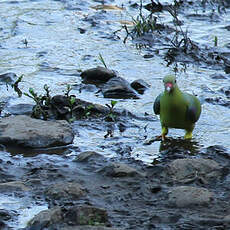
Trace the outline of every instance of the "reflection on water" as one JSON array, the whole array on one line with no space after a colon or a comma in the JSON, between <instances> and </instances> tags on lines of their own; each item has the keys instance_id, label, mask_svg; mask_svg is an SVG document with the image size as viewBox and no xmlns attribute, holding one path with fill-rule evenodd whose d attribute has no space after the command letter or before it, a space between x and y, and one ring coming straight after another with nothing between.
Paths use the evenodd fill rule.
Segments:
<instances>
[{"instance_id":1,"label":"reflection on water","mask_svg":"<svg viewBox=\"0 0 230 230\"><path fill-rule=\"evenodd\" d=\"M49 84L52 95L62 93L66 88L66 84L75 85L77 89L72 91L78 98L103 105L110 102L99 94L95 95L96 91L78 90L82 83L78 72L101 64L97 55L101 54L108 67L118 71L120 75L130 82L139 79L143 79L151 86L139 100L120 100L116 107L124 108L139 116L144 116L145 113L153 114L152 105L155 98L163 89L162 82L162 77L177 71L178 83L181 89L204 98L223 96L219 89L228 85L230 78L219 79L211 78L210 75L215 73L224 74L224 70L216 70L211 66L187 64L173 64L169 66L163 58L164 48L155 53L155 49L160 49L157 44L136 47L130 38L126 39L126 44L122 43L126 35L125 29L115 34L113 33L121 29L120 21L132 21L132 17L139 14L139 8L130 7L129 1L114 0L111 4L118 7L125 6L120 10L100 10L100 8L95 9L96 2L87 0L83 2L43 0L37 1L0 1L0 46L1 52L0 73L13 72L19 76L25 74L20 88L26 93L31 86L38 93L43 92L43 84ZM137 120L131 120L137 126L127 126L122 134L116 127L112 137L104 138L108 130L106 125L98 129L87 126L76 127L80 134L75 137L74 145L81 150L92 150L100 151L107 156L116 156L118 148L111 148L118 139L123 149L131 149L132 156L149 163L168 148L173 147L166 143L155 142L148 146L142 144L148 139L161 133L160 123L157 117L153 115L153 121ZM214 143L230 148L229 136L230 130L230 123L229 108L222 106L203 103L203 111L194 131L194 141L200 143L185 147L186 142L178 137L183 136L183 130L170 130L169 137L175 138L174 147L183 148L192 154L202 146L208 146ZM185 23L181 26L188 30L190 38L202 45L212 46L214 37L218 34L218 48L226 47L229 43L230 31L223 28L230 23L230 13L227 8L225 14L221 15L223 19L211 23L182 15L180 19ZM18 98L10 87L7 91L5 85L0 85L0 98L11 97L10 104L29 103L32 101L27 97ZM163 23L173 26L171 17L164 11L161 18ZM151 54L153 58L144 58L146 54ZM194 14L195 9L189 8L190 14ZM17 154L17 149L9 151ZM206 9L206 15L212 9ZM144 9L142 13L148 13ZM147 127L145 133L143 127Z\"/></svg>"},{"instance_id":2,"label":"reflection on water","mask_svg":"<svg viewBox=\"0 0 230 230\"><path fill-rule=\"evenodd\" d=\"M5 195L1 194L0 197L0 209L6 210L10 212L11 214L12 210L14 210L12 214L18 218L16 222L14 218L13 218L12 222L9 222L8 225L13 229L17 229L24 228L26 227L29 220L30 220L37 214L41 211L48 209L48 205L42 205L32 204L35 202L31 200L26 198L22 198L14 196ZM17 212L20 212L19 216L17 216Z\"/></svg>"}]
</instances>

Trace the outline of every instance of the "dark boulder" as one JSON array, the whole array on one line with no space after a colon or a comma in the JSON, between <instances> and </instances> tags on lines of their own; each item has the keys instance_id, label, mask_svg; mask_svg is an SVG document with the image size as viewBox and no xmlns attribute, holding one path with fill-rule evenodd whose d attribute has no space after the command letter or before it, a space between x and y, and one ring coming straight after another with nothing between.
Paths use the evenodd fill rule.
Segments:
<instances>
[{"instance_id":1,"label":"dark boulder","mask_svg":"<svg viewBox=\"0 0 230 230\"><path fill-rule=\"evenodd\" d=\"M92 68L84 71L81 73L81 77L82 77L84 83L99 84L104 83L111 79L112 78L117 76L116 72L103 67L95 67L97 68Z\"/></svg>"},{"instance_id":2,"label":"dark boulder","mask_svg":"<svg viewBox=\"0 0 230 230\"><path fill-rule=\"evenodd\" d=\"M111 78L102 88L102 92L105 98L109 98L124 99L139 99L138 95L136 92L130 85L126 80L120 77L113 77L115 78Z\"/></svg>"},{"instance_id":3,"label":"dark boulder","mask_svg":"<svg viewBox=\"0 0 230 230\"><path fill-rule=\"evenodd\" d=\"M151 86L143 80L141 79L137 79L139 80L136 80L131 83L131 87L136 90L139 94L143 94L145 90L149 88Z\"/></svg>"}]
</instances>

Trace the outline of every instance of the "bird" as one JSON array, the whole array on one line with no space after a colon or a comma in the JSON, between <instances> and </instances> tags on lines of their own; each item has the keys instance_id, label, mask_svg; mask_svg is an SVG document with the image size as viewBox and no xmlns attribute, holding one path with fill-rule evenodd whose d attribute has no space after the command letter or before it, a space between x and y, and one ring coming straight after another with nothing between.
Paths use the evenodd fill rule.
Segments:
<instances>
[{"instance_id":1,"label":"bird","mask_svg":"<svg viewBox=\"0 0 230 230\"><path fill-rule=\"evenodd\" d=\"M160 93L156 98L154 102L153 108L155 115L160 115L160 119L162 131L161 136L160 136L162 140L165 140L168 133L168 128L185 129L185 134L184 139L191 139L193 130L194 130L195 124L198 120L200 116L201 112L201 104L198 98L195 96L185 92L182 92L179 88L177 84L176 77L172 75L168 75L163 78L164 92Z\"/></svg>"}]
</instances>

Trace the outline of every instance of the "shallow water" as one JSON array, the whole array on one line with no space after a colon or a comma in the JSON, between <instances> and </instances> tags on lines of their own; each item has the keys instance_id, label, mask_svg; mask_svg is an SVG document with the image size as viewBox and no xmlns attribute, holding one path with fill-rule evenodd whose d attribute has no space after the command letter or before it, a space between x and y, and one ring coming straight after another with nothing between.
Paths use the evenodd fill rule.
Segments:
<instances>
[{"instance_id":1,"label":"shallow water","mask_svg":"<svg viewBox=\"0 0 230 230\"><path fill-rule=\"evenodd\" d=\"M8 211L15 210L19 210L20 214L17 221L10 221L8 225L13 229L24 228L27 226L28 222L32 218L41 211L48 209L48 207L45 203L45 205L39 205L34 202L34 200L26 198L21 198L14 196L1 195L0 198L0 209L3 209Z\"/></svg>"},{"instance_id":2,"label":"shallow water","mask_svg":"<svg viewBox=\"0 0 230 230\"><path fill-rule=\"evenodd\" d=\"M165 75L173 72L174 65L167 67L167 63L159 55L155 55L153 46L148 52L148 48L137 49L129 37L125 45L123 41L125 31L118 32L120 39L112 33L122 27L119 21L124 20L132 21L132 16L139 14L139 10L131 7L122 1L111 2L113 5L124 6L124 10L97 10L91 8L99 4L95 1L85 1L79 4L75 1L23 1L1 1L0 13L1 17L0 24L1 31L0 36L1 53L0 68L0 73L13 72L19 76L23 74L24 80L20 87L25 93L30 86L38 92L42 92L43 84L49 84L53 94L62 93L67 84L81 84L78 70L84 70L101 64L98 57L100 52L108 67L118 71L126 80L131 81L141 78L152 86L139 100L120 100L116 107L125 108L141 116L145 113L152 114L152 106L154 98L163 90L161 79ZM229 139L230 123L229 108L218 105L204 103L201 117L194 132L194 139L199 142L200 146L207 146L217 144L230 148ZM229 86L229 77L223 80L216 80L209 77L212 73L225 73L216 67L188 64L179 66L178 81L181 89L199 95L200 98L214 95L203 90L204 86L215 92L214 96L223 96L217 90L224 86ZM179 17L184 23L182 27L187 28L192 40L204 46L212 46L214 37L218 34L218 43L220 48L227 47L230 41L230 32L223 28L230 23L229 8L225 13L221 14L221 18L210 23L197 17ZM147 147L142 146L142 130L147 124L147 133L149 137L159 134L160 130L159 119L155 122L137 121L139 128L128 127L121 138L119 132L115 134L121 142L135 144L135 139L140 141L134 148L134 155L139 153L142 160L149 162L151 156L159 153L159 142ZM96 145L110 142L104 140L105 129L100 132L83 128L79 129L80 134L76 139L75 144L84 149L93 149ZM99 93L98 97L92 92L74 90L77 96L82 99L102 104L108 103L110 100L103 98ZM10 104L31 102L27 97L17 98L14 92L2 85L0 97L12 97ZM170 24L172 19L168 13L161 13L162 22ZM184 134L182 130L170 130L170 136L178 137ZM148 53L153 54L154 58L146 59L142 56ZM191 9L191 15L202 10ZM209 15L212 9L206 9L205 15ZM114 156L109 149L106 155ZM27 46L23 42L26 38L28 42ZM148 13L144 9L142 13ZM98 150L103 151L99 146Z\"/></svg>"},{"instance_id":3,"label":"shallow water","mask_svg":"<svg viewBox=\"0 0 230 230\"><path fill-rule=\"evenodd\" d=\"M140 78L152 86L139 100L120 100L116 107L120 109L124 108L143 118L145 113L153 114L152 107L155 97L163 90L162 81L163 76L174 73L175 64L167 67L167 63L163 58L163 51L160 50L159 55L154 52L159 46L146 47L137 49L135 42L128 38L124 45L123 41L127 33L123 30L115 34L113 33L121 28L120 21L125 20L131 21L139 13L139 9L130 7L130 3L121 0L107 1L108 4L123 6L123 10L96 10L92 7L98 5L100 1L78 1L70 0L65 1L39 0L35 1L23 0L14 1L2 0L0 4L0 73L13 72L19 76L24 75L23 82L19 87L26 93L31 86L37 92L41 93L44 84L49 84L53 95L64 92L66 84L77 85L73 92L80 98L95 103L105 104L111 101L95 94L97 90L91 92L82 90L80 94L78 89L81 84L80 71L101 65L98 57L100 52L108 67L117 71L130 82ZM95 150L109 157L132 157L150 163L159 156L162 149L161 142L155 142L150 145L143 145L151 137L161 134L159 118L153 115L153 120L132 119L123 134L115 127L114 136L105 140L104 136L107 131L105 127L95 122L89 123L75 122L74 126L78 132L74 141L74 145L80 151ZM202 106L203 111L194 131L194 142L188 147L190 151L213 145L221 145L230 150L230 116L229 108L219 105L215 105L204 102ZM214 73L225 74L221 67L209 65L189 63L185 65L178 63L178 80L180 88L188 92L196 94L201 98L224 96L218 90L225 86L229 86L230 80L229 73L225 79L216 80L209 76ZM198 17L179 17L184 23L181 28L188 29L190 38L204 47L214 45L214 37L218 36L218 49L224 49L229 53L230 37L230 31L223 28L230 24L230 10L226 8L226 13L222 14L211 22ZM31 103L31 100L26 97L18 98L14 91L3 84L0 87L0 99L10 97L10 104ZM183 130L170 130L169 136L177 139L183 135ZM162 22L171 24L172 19L168 13L161 13ZM195 13L202 13L202 9L195 10L191 8L191 15ZM17 226L24 227L26 216ZM144 54L153 54L153 58L144 58ZM15 200L15 209L23 209ZM206 9L205 15L209 15L212 9ZM3 196L0 200L1 207L5 201ZM72 155L78 154L73 150ZM144 14L149 12L143 10ZM22 213L27 211L26 207Z\"/></svg>"}]
</instances>

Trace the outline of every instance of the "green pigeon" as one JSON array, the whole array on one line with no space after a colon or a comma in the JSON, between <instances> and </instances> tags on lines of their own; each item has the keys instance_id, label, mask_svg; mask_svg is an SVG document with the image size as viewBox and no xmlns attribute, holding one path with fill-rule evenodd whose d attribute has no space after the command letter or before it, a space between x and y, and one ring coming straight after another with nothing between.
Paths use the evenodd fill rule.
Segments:
<instances>
[{"instance_id":1,"label":"green pigeon","mask_svg":"<svg viewBox=\"0 0 230 230\"><path fill-rule=\"evenodd\" d=\"M196 96L183 92L178 88L176 81L176 77L169 75L171 76L166 76L163 80L164 85L165 89L161 94L159 94L155 100L153 108L155 114L160 115L160 119L162 130L162 140L165 140L165 136L166 136L168 132L168 128L184 129L186 132L184 138L188 139L192 138L192 134L195 124L198 120L200 116L201 112L201 106L200 102Z\"/></svg>"}]
</instances>

